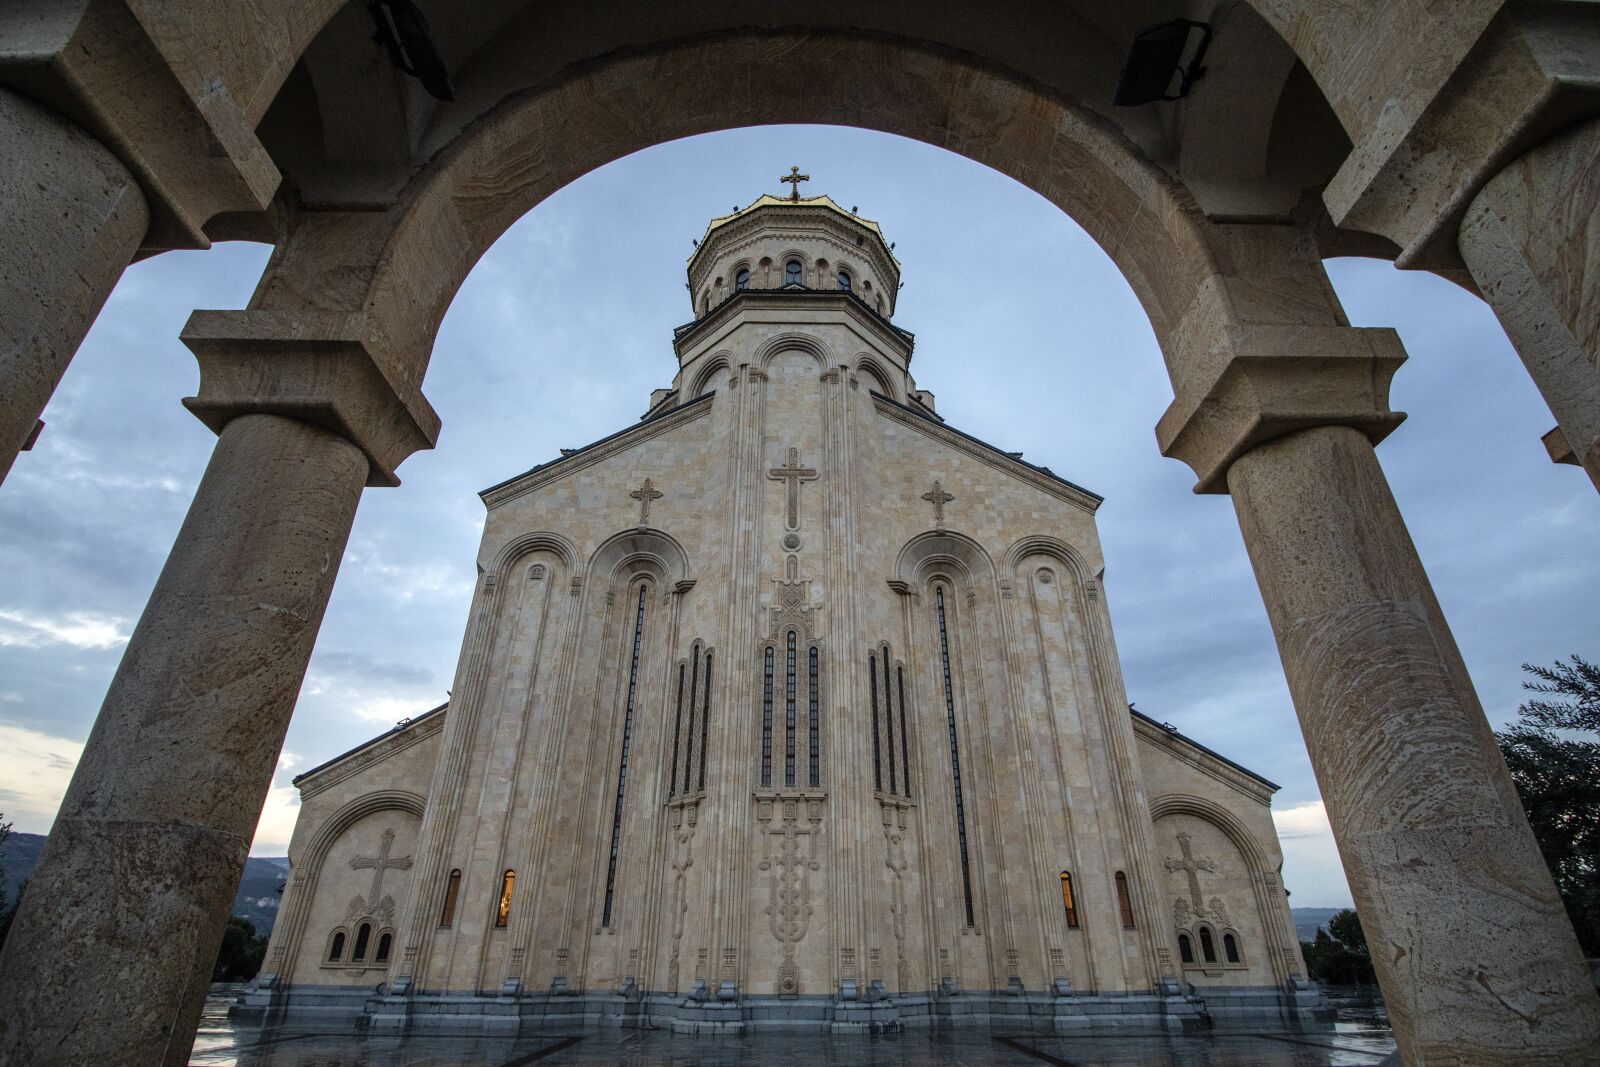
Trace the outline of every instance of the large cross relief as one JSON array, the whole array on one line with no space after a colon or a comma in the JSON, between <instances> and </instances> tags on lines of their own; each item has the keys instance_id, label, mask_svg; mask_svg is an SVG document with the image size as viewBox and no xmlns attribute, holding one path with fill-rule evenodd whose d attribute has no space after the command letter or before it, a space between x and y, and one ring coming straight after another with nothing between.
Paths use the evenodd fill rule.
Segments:
<instances>
[{"instance_id":1,"label":"large cross relief","mask_svg":"<svg viewBox=\"0 0 1600 1067\"><path fill-rule=\"evenodd\" d=\"M770 469L767 476L769 480L784 482L786 487L786 531L796 531L800 530L799 503L799 490L802 482L816 480L819 476L817 469L800 466L798 449L792 447L787 450L786 466Z\"/></svg>"},{"instance_id":2,"label":"large cross relief","mask_svg":"<svg viewBox=\"0 0 1600 1067\"><path fill-rule=\"evenodd\" d=\"M373 873L372 883L365 898L358 894L350 902L347 914L347 921L366 915L377 917L385 924L393 924L395 902L391 896L382 893L384 873L389 870L408 870L412 865L412 856L389 858L396 834L393 829L387 829L383 832L378 853L374 856L356 856L349 861L352 870L372 869Z\"/></svg>"},{"instance_id":3,"label":"large cross relief","mask_svg":"<svg viewBox=\"0 0 1600 1067\"><path fill-rule=\"evenodd\" d=\"M1204 900L1198 876L1201 871L1214 875L1218 869L1214 860L1203 857L1195 857L1192 850L1192 839L1189 834L1180 832L1177 837L1182 857L1168 857L1165 861L1166 870L1173 872L1184 871L1189 889L1189 897L1178 896L1174 902L1174 919L1179 928L1186 928L1194 921L1208 918L1226 928L1233 925L1225 904L1220 897L1213 896L1208 906Z\"/></svg>"}]
</instances>

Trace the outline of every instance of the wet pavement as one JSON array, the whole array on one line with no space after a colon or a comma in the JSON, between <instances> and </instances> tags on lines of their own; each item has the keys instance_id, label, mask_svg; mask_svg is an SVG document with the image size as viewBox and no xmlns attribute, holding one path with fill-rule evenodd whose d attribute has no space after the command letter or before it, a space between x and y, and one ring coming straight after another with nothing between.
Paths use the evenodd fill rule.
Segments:
<instances>
[{"instance_id":1,"label":"wet pavement","mask_svg":"<svg viewBox=\"0 0 1600 1067\"><path fill-rule=\"evenodd\" d=\"M1395 1047L1381 1004L1370 991L1329 991L1340 1017L1332 1030L1276 1031L1242 1030L1195 1036L1063 1036L970 1029L909 1030L896 1035L872 1036L778 1033L733 1037L680 1036L664 1030L608 1030L579 1034L544 1034L505 1038L435 1035L373 1036L351 1031L332 1032L234 1025L226 1016L233 992L219 988L208 1001L191 1061L192 1067L524 1067L535 1064L545 1067L727 1067L752 1063L782 1067L991 1067L1371 1067L1380 1064Z\"/></svg>"}]
</instances>

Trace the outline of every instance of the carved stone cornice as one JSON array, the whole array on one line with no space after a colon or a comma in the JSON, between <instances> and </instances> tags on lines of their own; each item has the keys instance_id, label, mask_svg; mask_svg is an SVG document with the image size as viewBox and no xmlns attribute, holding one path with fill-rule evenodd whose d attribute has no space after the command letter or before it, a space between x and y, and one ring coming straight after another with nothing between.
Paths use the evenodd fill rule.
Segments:
<instances>
[{"instance_id":1,"label":"carved stone cornice","mask_svg":"<svg viewBox=\"0 0 1600 1067\"><path fill-rule=\"evenodd\" d=\"M1139 740L1160 750L1243 795L1264 805L1269 805L1278 787L1236 767L1184 736L1135 714L1132 718L1135 735Z\"/></svg>"},{"instance_id":2,"label":"carved stone cornice","mask_svg":"<svg viewBox=\"0 0 1600 1067\"><path fill-rule=\"evenodd\" d=\"M375 764L389 759L437 734L443 727L449 710L445 709L402 727L398 727L380 739L308 772L295 780L303 801L362 772Z\"/></svg>"}]
</instances>

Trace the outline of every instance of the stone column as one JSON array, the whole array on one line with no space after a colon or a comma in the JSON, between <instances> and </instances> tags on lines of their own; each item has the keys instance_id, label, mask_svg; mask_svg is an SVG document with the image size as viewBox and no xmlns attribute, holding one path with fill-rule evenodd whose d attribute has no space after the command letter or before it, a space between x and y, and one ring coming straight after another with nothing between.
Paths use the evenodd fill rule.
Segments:
<instances>
[{"instance_id":1,"label":"stone column","mask_svg":"<svg viewBox=\"0 0 1600 1067\"><path fill-rule=\"evenodd\" d=\"M1299 718L1406 1064L1561 1065L1589 1062L1600 1040L1600 1008L1576 941L1455 645L1366 434L1348 425L1301 429L1250 448L1231 463L1226 478L1278 643Z\"/></svg>"},{"instance_id":2,"label":"stone column","mask_svg":"<svg viewBox=\"0 0 1600 1067\"><path fill-rule=\"evenodd\" d=\"M1600 490L1600 119L1566 132L1517 159L1486 184L1470 205L1458 235L1459 249L1486 300L1490 303L1555 417L1573 455Z\"/></svg>"},{"instance_id":3,"label":"stone column","mask_svg":"<svg viewBox=\"0 0 1600 1067\"><path fill-rule=\"evenodd\" d=\"M31 434L77 348L145 234L150 216L143 195L128 170L106 149L71 124L13 92L0 87L0 229L7 241L0 263L0 429L0 481Z\"/></svg>"},{"instance_id":4,"label":"stone column","mask_svg":"<svg viewBox=\"0 0 1600 1067\"><path fill-rule=\"evenodd\" d=\"M332 433L279 415L250 414L228 421L163 572L125 652L0 958L0 1001L8 1006L0 1032L0 1061L45 1067L95 1063L185 1065L229 910L369 469L361 448Z\"/></svg>"}]
</instances>

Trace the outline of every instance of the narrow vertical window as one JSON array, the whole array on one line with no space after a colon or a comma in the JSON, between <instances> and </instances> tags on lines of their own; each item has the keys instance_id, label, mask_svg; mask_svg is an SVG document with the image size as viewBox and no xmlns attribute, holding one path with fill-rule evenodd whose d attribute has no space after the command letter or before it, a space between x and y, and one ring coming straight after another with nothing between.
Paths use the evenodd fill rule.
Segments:
<instances>
[{"instance_id":1,"label":"narrow vertical window","mask_svg":"<svg viewBox=\"0 0 1600 1067\"><path fill-rule=\"evenodd\" d=\"M610 928L617 869L623 806L636 695L645 611L647 587L641 583L639 588L631 653L614 811L602 921L602 927ZM501 906L509 907L509 888Z\"/></svg>"},{"instance_id":2,"label":"narrow vertical window","mask_svg":"<svg viewBox=\"0 0 1600 1067\"><path fill-rule=\"evenodd\" d=\"M951 759L954 797L957 823L959 854L962 872L966 922L968 927L975 926L975 914L971 885L969 853L966 828L952 677L946 609L942 587L936 587L936 605L939 634L943 685L947 714L947 728Z\"/></svg>"},{"instance_id":3,"label":"narrow vertical window","mask_svg":"<svg viewBox=\"0 0 1600 1067\"><path fill-rule=\"evenodd\" d=\"M703 792L706 785L706 758L708 738L709 707L711 698L713 658L712 653L708 651L705 658L705 675L702 694L700 752L700 764L698 780L698 789Z\"/></svg>"},{"instance_id":4,"label":"narrow vertical window","mask_svg":"<svg viewBox=\"0 0 1600 1067\"><path fill-rule=\"evenodd\" d=\"M392 934L388 932L384 932L380 937L374 958L374 962L387 962L390 956L392 943Z\"/></svg>"},{"instance_id":5,"label":"narrow vertical window","mask_svg":"<svg viewBox=\"0 0 1600 1067\"><path fill-rule=\"evenodd\" d=\"M1135 929L1134 913L1127 878L1124 872L1115 872L1115 883L1122 927L1126 929Z\"/></svg>"},{"instance_id":6,"label":"narrow vertical window","mask_svg":"<svg viewBox=\"0 0 1600 1067\"><path fill-rule=\"evenodd\" d=\"M676 689L675 716L673 730L672 752L669 773L669 798L675 794L676 786L680 737L682 725L686 666L680 662Z\"/></svg>"},{"instance_id":7,"label":"narrow vertical window","mask_svg":"<svg viewBox=\"0 0 1600 1067\"><path fill-rule=\"evenodd\" d=\"M329 962L338 962L342 960L346 938L345 932L334 932L331 942L328 956Z\"/></svg>"},{"instance_id":8,"label":"narrow vertical window","mask_svg":"<svg viewBox=\"0 0 1600 1067\"><path fill-rule=\"evenodd\" d=\"M370 924L363 922L358 926L352 957L352 962L359 962L365 959L370 940L371 930Z\"/></svg>"},{"instance_id":9,"label":"narrow vertical window","mask_svg":"<svg viewBox=\"0 0 1600 1067\"><path fill-rule=\"evenodd\" d=\"M1178 934L1178 945L1181 962L1185 964L1192 964L1194 961L1194 956L1192 944L1190 937L1185 933Z\"/></svg>"},{"instance_id":10,"label":"narrow vertical window","mask_svg":"<svg viewBox=\"0 0 1600 1067\"><path fill-rule=\"evenodd\" d=\"M685 742L685 754L683 784L683 789L686 794L692 791L694 759L693 761L695 725L695 703L698 696L700 668L699 657L700 651L697 644L692 651L693 662L689 693L689 713L687 735Z\"/></svg>"},{"instance_id":11,"label":"narrow vertical window","mask_svg":"<svg viewBox=\"0 0 1600 1067\"><path fill-rule=\"evenodd\" d=\"M768 786L772 785L772 729L774 673L774 648L767 646L764 653L762 717L761 766L761 785Z\"/></svg>"},{"instance_id":12,"label":"narrow vertical window","mask_svg":"<svg viewBox=\"0 0 1600 1067\"><path fill-rule=\"evenodd\" d=\"M509 916L513 895L516 875L514 870L507 869L503 872L502 881L496 907L494 926L498 928L504 928L508 926Z\"/></svg>"},{"instance_id":13,"label":"narrow vertical window","mask_svg":"<svg viewBox=\"0 0 1600 1067\"><path fill-rule=\"evenodd\" d=\"M840 269L837 274L837 284L840 291L848 292L852 290L852 280L850 275L846 270Z\"/></svg>"},{"instance_id":14,"label":"narrow vertical window","mask_svg":"<svg viewBox=\"0 0 1600 1067\"><path fill-rule=\"evenodd\" d=\"M803 271L802 264L797 260L791 260L785 263L785 285L803 285Z\"/></svg>"},{"instance_id":15,"label":"narrow vertical window","mask_svg":"<svg viewBox=\"0 0 1600 1067\"><path fill-rule=\"evenodd\" d=\"M896 676L901 732L900 736L901 742L904 795L907 799L911 798L906 702L904 680L904 666L896 666Z\"/></svg>"},{"instance_id":16,"label":"narrow vertical window","mask_svg":"<svg viewBox=\"0 0 1600 1067\"><path fill-rule=\"evenodd\" d=\"M893 795L898 793L896 765L894 710L892 697L891 678L888 650L885 646L881 651L887 750L889 778L889 793Z\"/></svg>"},{"instance_id":17,"label":"narrow vertical window","mask_svg":"<svg viewBox=\"0 0 1600 1067\"><path fill-rule=\"evenodd\" d=\"M876 658L869 649L868 661L869 667L869 686L872 733L873 767L875 790L882 792L882 775L880 741L879 705Z\"/></svg>"},{"instance_id":18,"label":"narrow vertical window","mask_svg":"<svg viewBox=\"0 0 1600 1067\"><path fill-rule=\"evenodd\" d=\"M1225 960L1229 963L1234 964L1240 963L1240 955L1237 941L1234 935L1230 933L1225 933L1223 939Z\"/></svg>"},{"instance_id":19,"label":"narrow vertical window","mask_svg":"<svg viewBox=\"0 0 1600 1067\"><path fill-rule=\"evenodd\" d=\"M1203 958L1205 962L1216 962L1216 955L1213 935L1210 927L1202 926L1198 930Z\"/></svg>"},{"instance_id":20,"label":"narrow vertical window","mask_svg":"<svg viewBox=\"0 0 1600 1067\"><path fill-rule=\"evenodd\" d=\"M797 633L791 630L787 633L785 700L785 785L791 787L796 784L797 669Z\"/></svg>"},{"instance_id":21,"label":"narrow vertical window","mask_svg":"<svg viewBox=\"0 0 1600 1067\"><path fill-rule=\"evenodd\" d=\"M1073 887L1072 878L1069 872L1061 871L1060 878L1062 899L1068 928L1079 929L1079 920Z\"/></svg>"},{"instance_id":22,"label":"narrow vertical window","mask_svg":"<svg viewBox=\"0 0 1600 1067\"><path fill-rule=\"evenodd\" d=\"M447 928L452 926L456 911L461 881L461 869L453 869L448 878L443 906L439 923L440 927Z\"/></svg>"},{"instance_id":23,"label":"narrow vertical window","mask_svg":"<svg viewBox=\"0 0 1600 1067\"><path fill-rule=\"evenodd\" d=\"M735 275L735 287L736 291L742 291L750 289L751 271L747 268L740 268Z\"/></svg>"},{"instance_id":24,"label":"narrow vertical window","mask_svg":"<svg viewBox=\"0 0 1600 1067\"><path fill-rule=\"evenodd\" d=\"M809 745L808 749L809 761L809 786L820 787L820 732L819 655L817 647L813 646L808 651L808 687Z\"/></svg>"}]
</instances>

